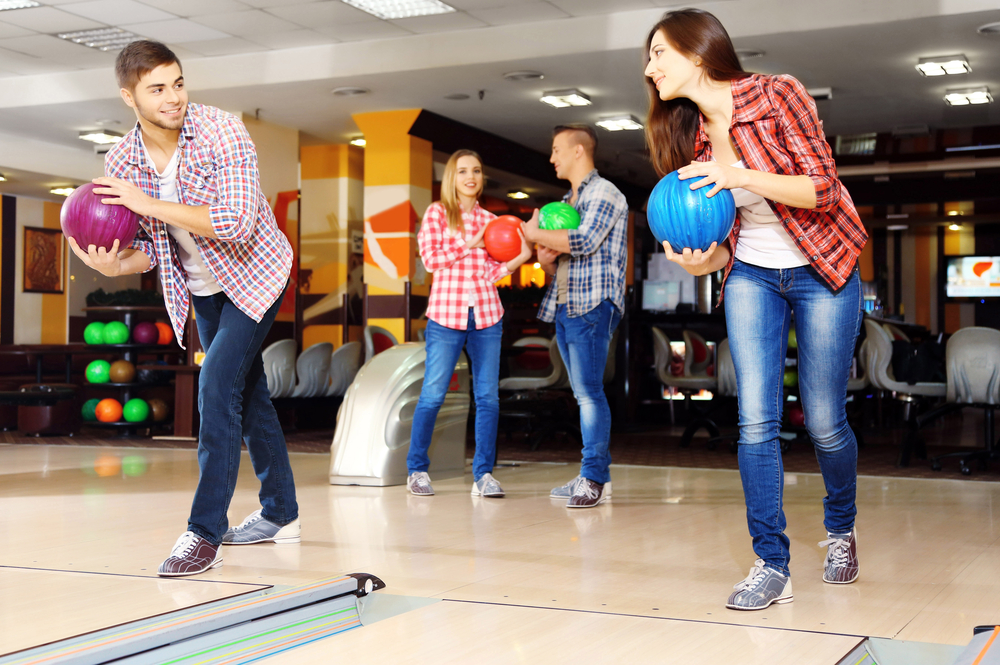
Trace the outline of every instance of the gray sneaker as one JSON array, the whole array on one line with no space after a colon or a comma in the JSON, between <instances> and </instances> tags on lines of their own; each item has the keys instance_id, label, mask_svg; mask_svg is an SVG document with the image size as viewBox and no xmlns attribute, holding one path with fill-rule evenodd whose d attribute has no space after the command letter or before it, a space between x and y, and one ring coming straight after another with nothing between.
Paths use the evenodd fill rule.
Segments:
<instances>
[{"instance_id":1,"label":"gray sneaker","mask_svg":"<svg viewBox=\"0 0 1000 665\"><path fill-rule=\"evenodd\" d=\"M578 476L562 486L557 487L552 489L550 493L550 498L555 499L568 500L575 492L577 487L583 479L582 476ZM605 499L610 499L612 486L610 481L604 484L604 495Z\"/></svg>"},{"instance_id":2,"label":"gray sneaker","mask_svg":"<svg viewBox=\"0 0 1000 665\"><path fill-rule=\"evenodd\" d=\"M791 578L765 565L763 559L757 559L747 578L734 586L735 591L730 596L726 604L727 608L739 610L759 610L767 608L773 603L787 603L793 600Z\"/></svg>"},{"instance_id":3,"label":"gray sneaker","mask_svg":"<svg viewBox=\"0 0 1000 665\"><path fill-rule=\"evenodd\" d=\"M250 515L238 526L229 528L223 537L222 545L245 545L272 542L279 544L290 544L299 543L301 539L301 528L299 518L283 526L264 519L261 514L259 509Z\"/></svg>"},{"instance_id":4,"label":"gray sneaker","mask_svg":"<svg viewBox=\"0 0 1000 665\"><path fill-rule=\"evenodd\" d=\"M846 538L842 535L828 534L828 539L819 543L819 547L827 547L827 554L825 559L823 580L828 583L835 584L849 584L857 580L859 575L859 565L857 551L857 533L855 527Z\"/></svg>"},{"instance_id":5,"label":"gray sneaker","mask_svg":"<svg viewBox=\"0 0 1000 665\"><path fill-rule=\"evenodd\" d=\"M494 497L501 498L505 496L505 492L495 478L489 473L485 473L478 481L474 481L471 491L472 496Z\"/></svg>"},{"instance_id":6,"label":"gray sneaker","mask_svg":"<svg viewBox=\"0 0 1000 665\"><path fill-rule=\"evenodd\" d=\"M411 494L419 496L428 496L435 495L427 472L415 472L408 475L406 486Z\"/></svg>"}]
</instances>

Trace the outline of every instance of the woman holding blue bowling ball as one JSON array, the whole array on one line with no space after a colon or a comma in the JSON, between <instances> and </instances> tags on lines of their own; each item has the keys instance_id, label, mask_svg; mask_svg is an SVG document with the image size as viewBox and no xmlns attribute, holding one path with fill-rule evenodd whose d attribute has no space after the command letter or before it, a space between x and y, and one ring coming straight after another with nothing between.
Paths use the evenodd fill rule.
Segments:
<instances>
[{"instance_id":1,"label":"woman holding blue bowling ball","mask_svg":"<svg viewBox=\"0 0 1000 665\"><path fill-rule=\"evenodd\" d=\"M726 30L715 16L695 8L669 12L650 30L646 43L646 80L651 99L646 129L652 163L661 177L676 170L681 180L694 179L691 188L707 188L709 198L726 189L732 193L738 213L727 239L704 250L687 248L676 253L664 242L667 257L697 276L724 269L724 302L729 342L737 376L740 426L739 464L747 508L748 525L757 559L748 577L736 586L725 605L733 610L755 610L792 600L789 547L782 504L783 472L779 439L785 354L792 312L796 327L800 395L806 427L813 442L826 487L824 582L841 585L857 580L858 567L855 513L857 443L846 419L846 386L862 316L862 297L856 262L868 237L848 193L840 181L813 101L801 83L788 75L756 75L743 70Z\"/></svg>"}]
</instances>

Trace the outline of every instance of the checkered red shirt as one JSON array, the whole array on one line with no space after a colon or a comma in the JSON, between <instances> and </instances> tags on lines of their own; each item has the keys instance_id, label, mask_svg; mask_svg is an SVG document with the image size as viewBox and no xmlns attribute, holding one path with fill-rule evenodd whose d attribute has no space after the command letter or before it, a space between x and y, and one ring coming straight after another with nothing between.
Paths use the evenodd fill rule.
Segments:
<instances>
[{"instance_id":1,"label":"checkered red shirt","mask_svg":"<svg viewBox=\"0 0 1000 665\"><path fill-rule=\"evenodd\" d=\"M288 280L292 261L292 249L285 235L279 230L274 216L260 188L256 151L246 128L238 118L216 108L193 103L188 105L179 140L178 188L182 204L194 206L208 205L212 225L217 239L192 234L204 263L223 291L237 307L255 321L259 321L281 294ZM164 298L176 338L182 341L190 305L187 277L165 223L155 218L142 217L139 232L129 248L141 251L150 258L150 269L159 266ZM159 198L159 179L154 167L145 158L138 125L108 152L105 162L105 174L131 182L151 197Z\"/></svg>"},{"instance_id":2,"label":"checkered red shirt","mask_svg":"<svg viewBox=\"0 0 1000 665\"><path fill-rule=\"evenodd\" d=\"M419 252L425 268L434 275L426 316L440 325L457 330L465 330L467 326L470 294L473 294L476 329L490 327L500 321L504 313L495 282L509 274L506 263L497 262L482 248L466 249L466 239L472 237L496 216L476 204L472 210L461 214L466 233L453 235L449 232L446 211L441 202L435 202L426 210L418 236Z\"/></svg>"},{"instance_id":3,"label":"checkered red shirt","mask_svg":"<svg viewBox=\"0 0 1000 665\"><path fill-rule=\"evenodd\" d=\"M818 118L815 103L802 84L791 76L753 75L745 78L731 81L733 100L733 116L730 134L747 168L783 175L808 175L815 184L817 201L815 209L794 208L771 200L766 200L784 228L809 262L833 289L839 289L848 281L868 237L849 194L837 176L835 163ZM694 153L696 161L709 161L712 157L711 145L704 127L704 119L701 115ZM740 220L738 214L730 236L731 257L725 271L726 278L732 267L740 230Z\"/></svg>"}]
</instances>

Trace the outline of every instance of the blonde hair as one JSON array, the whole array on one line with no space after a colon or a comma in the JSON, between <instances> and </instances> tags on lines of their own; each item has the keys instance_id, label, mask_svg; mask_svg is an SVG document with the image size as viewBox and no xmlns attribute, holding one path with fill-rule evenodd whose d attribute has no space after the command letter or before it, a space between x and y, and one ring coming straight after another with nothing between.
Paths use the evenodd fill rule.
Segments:
<instances>
[{"instance_id":1,"label":"blonde hair","mask_svg":"<svg viewBox=\"0 0 1000 665\"><path fill-rule=\"evenodd\" d=\"M462 220L462 211L456 185L457 171L457 162L461 157L470 156L476 159L482 169L483 161L479 154L472 150L462 149L452 154L446 164L442 178L441 189L441 202L446 210L449 230L453 232L458 231L464 233L464 224ZM476 196L480 196L483 190L482 186Z\"/></svg>"}]
</instances>

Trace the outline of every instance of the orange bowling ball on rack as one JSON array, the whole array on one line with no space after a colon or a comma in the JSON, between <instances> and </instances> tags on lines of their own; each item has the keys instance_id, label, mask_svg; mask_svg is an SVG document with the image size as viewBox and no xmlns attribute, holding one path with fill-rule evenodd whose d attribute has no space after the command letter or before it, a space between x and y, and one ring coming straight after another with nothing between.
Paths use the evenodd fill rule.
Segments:
<instances>
[{"instance_id":1,"label":"orange bowling ball on rack","mask_svg":"<svg viewBox=\"0 0 1000 665\"><path fill-rule=\"evenodd\" d=\"M95 407L95 415L98 421L103 422L117 422L121 420L123 411L123 407L118 400L111 398L101 399Z\"/></svg>"},{"instance_id":2,"label":"orange bowling ball on rack","mask_svg":"<svg viewBox=\"0 0 1000 665\"><path fill-rule=\"evenodd\" d=\"M170 344L173 339L173 332L171 327L168 323L160 322L156 322L155 325L158 330L159 335L158 336L157 344L164 345Z\"/></svg>"}]
</instances>

